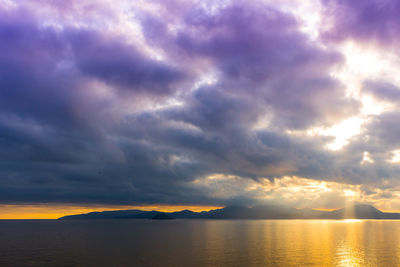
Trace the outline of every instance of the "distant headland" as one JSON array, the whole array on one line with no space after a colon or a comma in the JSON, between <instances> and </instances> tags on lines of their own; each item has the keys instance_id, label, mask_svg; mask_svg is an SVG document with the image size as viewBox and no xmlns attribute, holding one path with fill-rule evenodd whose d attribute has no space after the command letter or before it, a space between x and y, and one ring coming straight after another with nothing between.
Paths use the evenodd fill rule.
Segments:
<instances>
[{"instance_id":1,"label":"distant headland","mask_svg":"<svg viewBox=\"0 0 400 267\"><path fill-rule=\"evenodd\" d=\"M123 210L96 212L66 216L59 218L60 220L97 219L174 219L400 219L400 213L391 213L383 212L370 205L352 205L344 208L331 211L325 211L310 209L298 209L290 207L277 205L264 205L260 206L249 207L239 206L229 206L224 208L200 212L195 212L188 210L184 210L176 212L146 211L140 210Z\"/></svg>"}]
</instances>

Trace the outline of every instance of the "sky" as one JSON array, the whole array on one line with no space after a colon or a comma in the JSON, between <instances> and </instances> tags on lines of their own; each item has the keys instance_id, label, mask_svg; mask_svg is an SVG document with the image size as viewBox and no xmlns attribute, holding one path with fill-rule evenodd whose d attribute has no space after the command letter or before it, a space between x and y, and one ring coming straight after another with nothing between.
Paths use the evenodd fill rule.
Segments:
<instances>
[{"instance_id":1,"label":"sky","mask_svg":"<svg viewBox=\"0 0 400 267\"><path fill-rule=\"evenodd\" d=\"M260 0L256 1L226 0L139 0L135 1L53 0L0 0L0 214L5 218L30 216L49 217L75 211L141 207L174 210L189 206L197 210L234 205L284 204L301 208L334 209L353 202L369 204L386 211L400 211L400 57L398 48L400 44L400 2L392 0Z\"/></svg>"}]
</instances>

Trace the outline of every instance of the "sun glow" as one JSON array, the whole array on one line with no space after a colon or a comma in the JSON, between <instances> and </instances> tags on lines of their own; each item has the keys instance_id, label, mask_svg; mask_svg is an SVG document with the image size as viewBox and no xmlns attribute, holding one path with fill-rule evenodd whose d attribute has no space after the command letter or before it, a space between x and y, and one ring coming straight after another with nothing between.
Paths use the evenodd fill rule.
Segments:
<instances>
[{"instance_id":1,"label":"sun glow","mask_svg":"<svg viewBox=\"0 0 400 267\"><path fill-rule=\"evenodd\" d=\"M368 124L371 120L372 116L376 116L394 108L393 104L382 100L377 99L368 93L363 92L364 82L368 80L381 79L383 77L388 81L396 85L400 85L400 80L399 61L390 53L383 53L373 48L358 47L355 43L347 42L339 49L343 54L345 59L345 63L331 73L332 77L341 81L346 87L346 91L347 97L356 100L361 104L359 113L352 117L347 118L333 125L325 127L316 126L304 131L287 131L288 134L295 135L322 136L329 136L335 139L325 145L326 149L334 151L340 150L351 142L351 138L361 133L364 125ZM362 164L370 163L374 162L368 153L363 155Z\"/></svg>"},{"instance_id":2,"label":"sun glow","mask_svg":"<svg viewBox=\"0 0 400 267\"><path fill-rule=\"evenodd\" d=\"M307 131L307 134L311 136L317 135L326 136L330 136L334 137L334 140L326 145L325 147L330 150L336 151L341 149L349 143L351 138L361 132L362 126L364 122L363 118L358 117L354 117L345 120L337 124L330 127L318 127L312 128Z\"/></svg>"},{"instance_id":3,"label":"sun glow","mask_svg":"<svg viewBox=\"0 0 400 267\"><path fill-rule=\"evenodd\" d=\"M391 154L392 156L390 160L387 160L391 163L396 164L400 163L400 149L395 150L391 151Z\"/></svg>"},{"instance_id":4,"label":"sun glow","mask_svg":"<svg viewBox=\"0 0 400 267\"><path fill-rule=\"evenodd\" d=\"M357 196L357 192L354 191L350 189L345 189L343 192L345 197L350 198L355 198L353 197Z\"/></svg>"},{"instance_id":5,"label":"sun glow","mask_svg":"<svg viewBox=\"0 0 400 267\"><path fill-rule=\"evenodd\" d=\"M394 84L400 84L400 72L398 69L398 63L397 56L389 51L381 51L373 47L363 47L350 41L343 44L339 49L344 56L345 60L345 64L339 68L334 70L334 71L331 75L335 78L337 78L343 82L347 87L347 94L358 99L363 96L361 94L362 84L365 80L384 79L393 83Z\"/></svg>"},{"instance_id":6,"label":"sun glow","mask_svg":"<svg viewBox=\"0 0 400 267\"><path fill-rule=\"evenodd\" d=\"M368 151L364 151L363 153L363 157L360 163L363 165L368 164L374 163L374 161L371 156L369 152Z\"/></svg>"},{"instance_id":7,"label":"sun glow","mask_svg":"<svg viewBox=\"0 0 400 267\"><path fill-rule=\"evenodd\" d=\"M364 82L368 80L380 79L384 78L396 85L400 85L400 73L397 59L393 54L380 51L372 47L361 47L352 42L347 42L339 49L343 54L346 62L340 67L336 69L331 73L332 77L341 81L346 87L346 91L347 97L355 99L361 103L360 113L356 116L344 120L333 126L326 128L316 127L309 130L307 134L315 135L332 136L336 139L332 142L327 144L325 148L335 151L341 149L349 143L351 138L361 132L362 126L370 121L372 115L378 115L393 108L392 104L376 99L370 95L363 92ZM365 163L372 163L373 161L369 159L367 154L363 161Z\"/></svg>"}]
</instances>

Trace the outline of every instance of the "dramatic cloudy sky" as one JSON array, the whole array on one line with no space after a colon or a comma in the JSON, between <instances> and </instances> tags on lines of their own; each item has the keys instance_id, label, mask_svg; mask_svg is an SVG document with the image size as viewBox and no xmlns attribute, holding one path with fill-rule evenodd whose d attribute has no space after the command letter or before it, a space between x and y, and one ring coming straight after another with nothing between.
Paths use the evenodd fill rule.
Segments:
<instances>
[{"instance_id":1,"label":"dramatic cloudy sky","mask_svg":"<svg viewBox=\"0 0 400 267\"><path fill-rule=\"evenodd\" d=\"M400 2L393 0L310 0L254 1L162 0L114 1L0 0L0 205L101 205L139 206L143 205L220 206L233 204L252 205L273 202L313 208L337 208L349 201L369 203L385 210L400 210L400 19Z\"/></svg>"}]
</instances>

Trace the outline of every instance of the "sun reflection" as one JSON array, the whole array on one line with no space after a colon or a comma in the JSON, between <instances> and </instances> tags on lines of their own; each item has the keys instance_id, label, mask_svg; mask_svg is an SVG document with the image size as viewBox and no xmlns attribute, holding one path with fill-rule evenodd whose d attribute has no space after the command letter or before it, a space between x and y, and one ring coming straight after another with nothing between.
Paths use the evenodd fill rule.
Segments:
<instances>
[{"instance_id":1,"label":"sun reflection","mask_svg":"<svg viewBox=\"0 0 400 267\"><path fill-rule=\"evenodd\" d=\"M345 220L341 220L341 222L348 223L361 222L364 220L358 219L343 219Z\"/></svg>"},{"instance_id":2,"label":"sun reflection","mask_svg":"<svg viewBox=\"0 0 400 267\"><path fill-rule=\"evenodd\" d=\"M344 244L338 247L337 255L339 259L337 265L337 266L350 267L358 266L362 266L358 257L354 256L354 251L352 251L352 249Z\"/></svg>"}]
</instances>

